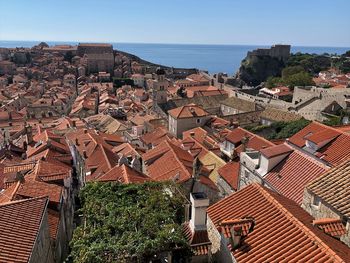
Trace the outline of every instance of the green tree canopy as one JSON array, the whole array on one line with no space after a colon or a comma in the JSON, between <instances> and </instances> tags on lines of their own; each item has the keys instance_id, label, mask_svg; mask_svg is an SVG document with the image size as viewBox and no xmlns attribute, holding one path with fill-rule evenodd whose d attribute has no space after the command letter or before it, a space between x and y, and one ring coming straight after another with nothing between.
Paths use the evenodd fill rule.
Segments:
<instances>
[{"instance_id":1,"label":"green tree canopy","mask_svg":"<svg viewBox=\"0 0 350 263\"><path fill-rule=\"evenodd\" d=\"M285 78L283 79L290 77L290 76L301 72L305 72L304 68L302 66L298 65L299 66L291 66L287 67L282 70L282 78Z\"/></svg>"},{"instance_id":2,"label":"green tree canopy","mask_svg":"<svg viewBox=\"0 0 350 263\"><path fill-rule=\"evenodd\" d=\"M183 208L184 200L172 183L164 183L148 182L150 183L124 185L116 183L90 183L81 190L80 195L82 206L79 212L83 217L83 224L76 229L71 244L72 251L71 256L74 262L82 263L93 262L130 262L131 258L140 262L145 262L155 255L159 255L163 251L181 250L183 256L188 255L190 250L182 232L181 223L183 219Z\"/></svg>"}]
</instances>

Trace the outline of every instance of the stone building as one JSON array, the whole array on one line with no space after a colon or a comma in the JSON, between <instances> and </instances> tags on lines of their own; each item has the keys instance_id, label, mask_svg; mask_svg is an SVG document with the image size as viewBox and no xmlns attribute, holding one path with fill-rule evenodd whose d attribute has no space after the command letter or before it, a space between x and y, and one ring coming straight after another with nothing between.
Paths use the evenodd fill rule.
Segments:
<instances>
[{"instance_id":1,"label":"stone building","mask_svg":"<svg viewBox=\"0 0 350 263\"><path fill-rule=\"evenodd\" d=\"M316 225L328 234L338 239L339 239L347 245L350 246L350 213L348 208L349 202L348 198L349 198L348 190L350 189L350 159L346 160L346 161L326 172L306 186L302 207L317 220L313 223ZM332 229L337 229L337 231L333 231Z\"/></svg>"},{"instance_id":2,"label":"stone building","mask_svg":"<svg viewBox=\"0 0 350 263\"><path fill-rule=\"evenodd\" d=\"M279 59L285 61L289 58L291 46L289 45L284 45L279 44L271 46L271 48L261 48L251 51L249 51L247 55L248 57L259 56L268 56Z\"/></svg>"},{"instance_id":3,"label":"stone building","mask_svg":"<svg viewBox=\"0 0 350 263\"><path fill-rule=\"evenodd\" d=\"M87 74L94 73L103 72L107 72L113 74L114 63L114 59L113 46L110 44L99 43L94 44L86 43L85 44L79 43L77 50L77 55L84 58L86 62L87 68Z\"/></svg>"},{"instance_id":4,"label":"stone building","mask_svg":"<svg viewBox=\"0 0 350 263\"><path fill-rule=\"evenodd\" d=\"M49 202L47 197L34 198L25 200L21 200L9 202L4 195L0 195L0 229L1 233L0 238L1 251L0 258L0 262L27 262L31 263L42 262L53 263L54 261L52 250L50 243L50 236L48 216L48 204Z\"/></svg>"},{"instance_id":5,"label":"stone building","mask_svg":"<svg viewBox=\"0 0 350 263\"><path fill-rule=\"evenodd\" d=\"M156 104L162 104L167 102L167 96L168 82L165 78L165 72L163 69L159 68L156 71L155 78L152 82L153 99L153 103Z\"/></svg>"},{"instance_id":6,"label":"stone building","mask_svg":"<svg viewBox=\"0 0 350 263\"><path fill-rule=\"evenodd\" d=\"M178 138L182 137L183 132L190 129L204 126L211 117L211 115L200 107L194 104L191 104L177 108L168 111L169 117L169 132Z\"/></svg>"}]
</instances>

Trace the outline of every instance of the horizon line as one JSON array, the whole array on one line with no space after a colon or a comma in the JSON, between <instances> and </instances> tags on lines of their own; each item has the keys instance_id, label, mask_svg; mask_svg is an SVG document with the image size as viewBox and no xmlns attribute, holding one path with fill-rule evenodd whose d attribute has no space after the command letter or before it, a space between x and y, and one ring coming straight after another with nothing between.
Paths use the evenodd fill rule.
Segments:
<instances>
[{"instance_id":1,"label":"horizon line","mask_svg":"<svg viewBox=\"0 0 350 263\"><path fill-rule=\"evenodd\" d=\"M350 46L328 46L308 45L302 45L298 44L296 45L279 43L269 44L230 44L224 43L226 44L214 43L210 44L202 43L171 43L149 42L125 42L103 41L85 41L63 40L2 40L1 38L0 42L50 42L71 43L100 43L121 44L148 44L169 45L192 45L213 46L269 46L281 44L282 45L289 45L292 47L310 47L331 48L349 48L350 50Z\"/></svg>"}]
</instances>

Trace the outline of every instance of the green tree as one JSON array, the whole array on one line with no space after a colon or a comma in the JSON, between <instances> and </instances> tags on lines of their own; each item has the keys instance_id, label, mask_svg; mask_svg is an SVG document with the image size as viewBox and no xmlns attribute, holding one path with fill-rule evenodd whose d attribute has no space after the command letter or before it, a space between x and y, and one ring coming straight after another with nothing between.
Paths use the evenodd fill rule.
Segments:
<instances>
[{"instance_id":1,"label":"green tree","mask_svg":"<svg viewBox=\"0 0 350 263\"><path fill-rule=\"evenodd\" d=\"M274 77L270 76L267 80L266 83L266 87L270 89L278 86L279 85L283 84L283 80L282 79L278 77Z\"/></svg>"},{"instance_id":2,"label":"green tree","mask_svg":"<svg viewBox=\"0 0 350 263\"><path fill-rule=\"evenodd\" d=\"M290 87L292 88L296 86L308 86L315 85L314 80L313 82L311 75L305 72L300 72L295 74L294 74L287 77L283 79L284 83Z\"/></svg>"},{"instance_id":3,"label":"green tree","mask_svg":"<svg viewBox=\"0 0 350 263\"><path fill-rule=\"evenodd\" d=\"M299 66L291 66L287 67L282 70L282 78L285 79L291 76L292 75L302 72L305 72L304 68L302 66L298 65Z\"/></svg>"},{"instance_id":4,"label":"green tree","mask_svg":"<svg viewBox=\"0 0 350 263\"><path fill-rule=\"evenodd\" d=\"M116 183L90 183L85 186L80 193L82 207L79 211L83 217L84 223L75 230L71 245L71 259L76 263L109 262L129 262L133 260L140 262L148 262L153 257L164 251L178 251L183 258L190 258L190 249L182 231L181 223L183 220L184 210L183 206L184 200L173 183L167 183L149 182L151 183L125 185Z\"/></svg>"}]
</instances>

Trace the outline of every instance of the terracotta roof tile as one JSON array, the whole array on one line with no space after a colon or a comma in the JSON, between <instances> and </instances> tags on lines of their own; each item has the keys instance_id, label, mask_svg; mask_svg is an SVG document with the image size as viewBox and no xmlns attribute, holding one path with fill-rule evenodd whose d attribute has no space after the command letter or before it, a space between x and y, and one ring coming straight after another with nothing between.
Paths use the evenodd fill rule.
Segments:
<instances>
[{"instance_id":1,"label":"terracotta roof tile","mask_svg":"<svg viewBox=\"0 0 350 263\"><path fill-rule=\"evenodd\" d=\"M179 183L185 181L191 178L192 172L192 168L194 159L191 154L170 142L164 141L158 145L154 148L146 152L142 157L146 164L147 175L153 179L158 181L171 180L178 176Z\"/></svg>"},{"instance_id":2,"label":"terracotta roof tile","mask_svg":"<svg viewBox=\"0 0 350 263\"><path fill-rule=\"evenodd\" d=\"M200 117L207 116L210 114L203 109L195 104L187 104L189 105L182 106L168 111L168 114L175 118L175 119L184 118Z\"/></svg>"},{"instance_id":3,"label":"terracotta roof tile","mask_svg":"<svg viewBox=\"0 0 350 263\"><path fill-rule=\"evenodd\" d=\"M219 169L218 172L221 177L236 191L238 190L239 173L240 165L239 161L231 161L226 164Z\"/></svg>"},{"instance_id":4,"label":"terracotta roof tile","mask_svg":"<svg viewBox=\"0 0 350 263\"><path fill-rule=\"evenodd\" d=\"M293 152L293 149L285 144L278 144L280 145L273 146L263 149L260 150L260 153L266 157L268 158L272 158L280 155L287 154Z\"/></svg>"},{"instance_id":5,"label":"terracotta roof tile","mask_svg":"<svg viewBox=\"0 0 350 263\"><path fill-rule=\"evenodd\" d=\"M42 220L48 204L48 198L36 198L12 202L0 205L0 262L11 262L22 263L29 262L35 243L35 241L42 225Z\"/></svg>"},{"instance_id":6,"label":"terracotta roof tile","mask_svg":"<svg viewBox=\"0 0 350 263\"><path fill-rule=\"evenodd\" d=\"M299 206L294 202L283 196L258 184L252 184L216 203L208 208L208 216L216 227L220 227L219 223L226 219L241 218L247 216L254 217L256 224L254 229L244 240L241 246L232 252L237 262L298 262L296 261L307 262L345 262L350 262L350 249L345 245L339 241L327 235L317 228L312 225L313 218Z\"/></svg>"},{"instance_id":7,"label":"terracotta roof tile","mask_svg":"<svg viewBox=\"0 0 350 263\"><path fill-rule=\"evenodd\" d=\"M149 177L124 164L123 165L114 167L106 173L100 177L96 179L96 181L103 182L111 182L113 181L125 184L132 183L141 183L152 180Z\"/></svg>"},{"instance_id":8,"label":"terracotta roof tile","mask_svg":"<svg viewBox=\"0 0 350 263\"><path fill-rule=\"evenodd\" d=\"M320 177L328 168L320 162L317 161L299 151L295 150L290 154L269 172L265 175L265 179L275 190L301 205L303 199L304 189L306 185L316 178Z\"/></svg>"},{"instance_id":9,"label":"terracotta roof tile","mask_svg":"<svg viewBox=\"0 0 350 263\"><path fill-rule=\"evenodd\" d=\"M183 225L183 232L195 256L206 255L208 254L210 249L211 243L208 237L208 234L207 230L202 230L198 231L198 230L193 233L190 227L188 222Z\"/></svg>"},{"instance_id":10,"label":"terracotta roof tile","mask_svg":"<svg viewBox=\"0 0 350 263\"><path fill-rule=\"evenodd\" d=\"M313 221L313 225L317 226L319 228L329 235L334 237L339 238L343 235L345 235L347 231L344 225L340 219L330 218L323 218L321 219L315 220Z\"/></svg>"}]
</instances>

